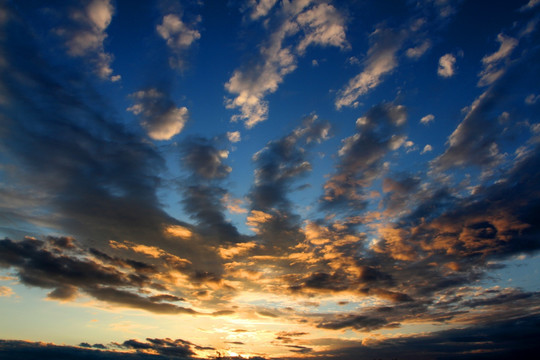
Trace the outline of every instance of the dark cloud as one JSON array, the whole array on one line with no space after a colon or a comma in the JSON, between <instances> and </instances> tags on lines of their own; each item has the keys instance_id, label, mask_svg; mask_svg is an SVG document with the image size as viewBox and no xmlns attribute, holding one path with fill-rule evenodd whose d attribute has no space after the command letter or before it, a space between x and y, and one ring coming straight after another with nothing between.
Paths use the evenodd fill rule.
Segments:
<instances>
[{"instance_id":1,"label":"dark cloud","mask_svg":"<svg viewBox=\"0 0 540 360\"><path fill-rule=\"evenodd\" d=\"M145 342L134 339L126 340L121 344L113 343L114 347L124 350L135 350L137 353L120 351L114 349L108 348L101 344L96 344L92 345L86 342L81 343L79 347L50 344L11 340L0 340L0 357L7 360L18 359L65 359L123 359L154 359L158 360L167 359L195 359L195 350L215 350L214 348L202 346L180 339L173 340L168 338L163 339L153 338L147 338Z\"/></svg>"},{"instance_id":2,"label":"dark cloud","mask_svg":"<svg viewBox=\"0 0 540 360\"><path fill-rule=\"evenodd\" d=\"M86 348L84 342L81 347L67 346L63 346L52 344L45 344L41 342L34 342L11 340L0 340L0 358L7 360L30 360L39 359L48 360L46 359L57 360L86 359L119 360L123 359L136 360L163 360L168 358L158 355L139 353L130 353L113 351L95 350Z\"/></svg>"},{"instance_id":3,"label":"dark cloud","mask_svg":"<svg viewBox=\"0 0 540 360\"><path fill-rule=\"evenodd\" d=\"M385 193L384 204L385 211L391 214L399 213L400 211L407 210L408 205L416 193L421 181L421 177L403 176L397 176L397 178L389 177L384 178L382 186L383 192Z\"/></svg>"},{"instance_id":4,"label":"dark cloud","mask_svg":"<svg viewBox=\"0 0 540 360\"><path fill-rule=\"evenodd\" d=\"M9 219L17 219L16 223L9 221L4 225L9 228L32 228L32 222L38 219L43 226L62 228L65 233L84 239L91 239L96 244L103 244L110 239L130 239L140 243L166 241L163 237L163 224L179 224L161 209L156 190L160 184L159 174L165 162L154 148L137 135L128 131L118 120L114 112L103 98L94 89L92 79L70 66L56 64L46 56L50 54L36 44L31 24L26 22L15 11L4 26L4 35L1 40L5 63L0 75L6 104L1 110L0 134L4 161L17 163L17 168L5 174L6 180L3 190L11 193L11 201L23 205L13 208L3 204L0 209Z\"/></svg>"},{"instance_id":5,"label":"dark cloud","mask_svg":"<svg viewBox=\"0 0 540 360\"><path fill-rule=\"evenodd\" d=\"M306 278L302 281L301 285L291 286L291 290L296 291L303 289L314 289L319 290L338 291L342 291L347 289L351 286L347 282L347 278L345 274L337 272L331 274L318 272L312 274Z\"/></svg>"},{"instance_id":6,"label":"dark cloud","mask_svg":"<svg viewBox=\"0 0 540 360\"><path fill-rule=\"evenodd\" d=\"M502 128L496 119L500 114L494 113L501 100L502 95L499 91L503 89L490 88L477 99L475 100L464 119L461 123L450 136L448 140L448 146L444 153L433 161L433 166L440 171L444 171L454 167L460 167L474 165L487 168L494 166L503 160L498 144L501 136Z\"/></svg>"},{"instance_id":7,"label":"dark cloud","mask_svg":"<svg viewBox=\"0 0 540 360\"><path fill-rule=\"evenodd\" d=\"M15 242L9 239L0 240L0 267L15 269L20 280L23 284L48 289L54 289L47 296L52 299L63 300L71 300L76 297L78 292L82 292L104 302L145 310L156 313L173 314L185 313L190 314L197 314L194 310L166 302L186 300L169 294L163 294L146 297L137 293L146 288L161 288L160 284L155 284L152 279L139 270L140 266L116 267L109 264L121 265L130 264L127 260L116 260L100 252L90 251L86 254L79 248L70 248L63 252L59 252L54 248L49 251L48 244L55 244L57 239L51 237L48 242L34 239L26 239L19 242ZM101 264L95 260L104 258L110 261L108 265ZM98 254L97 258L91 256Z\"/></svg>"},{"instance_id":8,"label":"dark cloud","mask_svg":"<svg viewBox=\"0 0 540 360\"><path fill-rule=\"evenodd\" d=\"M119 290L115 288L107 287L97 287L95 288L86 288L85 292L99 300L124 306L141 309L160 314L197 314L197 312L191 309L178 306L173 304L160 302L157 300L145 297L129 291Z\"/></svg>"},{"instance_id":9,"label":"dark cloud","mask_svg":"<svg viewBox=\"0 0 540 360\"><path fill-rule=\"evenodd\" d=\"M92 345L86 342L84 342L79 344L80 347L89 348L101 349L104 350L108 348L102 344L98 344L100 343L94 344Z\"/></svg>"},{"instance_id":10,"label":"dark cloud","mask_svg":"<svg viewBox=\"0 0 540 360\"><path fill-rule=\"evenodd\" d=\"M173 358L188 358L195 354L194 350L216 350L211 347L203 347L181 339L177 339L173 340L169 338L162 339L156 338L147 338L145 343L134 339L124 341L119 347L138 350L152 350L161 355Z\"/></svg>"},{"instance_id":11,"label":"dark cloud","mask_svg":"<svg viewBox=\"0 0 540 360\"><path fill-rule=\"evenodd\" d=\"M368 110L365 115L357 120L357 133L343 140L343 145L339 151L340 161L336 168L336 171L324 186L325 193L321 200L322 208L330 211L341 210L349 212L356 212L365 208L368 202L363 192L376 178L381 176L385 171L384 160L387 154L394 150L398 149L405 140L403 133L403 126L406 122L406 111L404 106L387 103L374 106Z\"/></svg>"},{"instance_id":12,"label":"dark cloud","mask_svg":"<svg viewBox=\"0 0 540 360\"><path fill-rule=\"evenodd\" d=\"M318 327L322 328L335 330L347 328L352 328L356 330L366 331L370 331L378 329L384 327L394 327L397 325L389 324L386 319L382 318L377 318L360 315L355 316L351 315L344 318L333 321L320 323Z\"/></svg>"},{"instance_id":13,"label":"dark cloud","mask_svg":"<svg viewBox=\"0 0 540 360\"><path fill-rule=\"evenodd\" d=\"M528 78L538 76L540 69L537 65L540 58L540 53L536 50L522 52L519 57L508 62L499 70L493 84L479 96L474 101L466 110L466 114L461 122L448 138L447 147L443 153L431 162L434 171L445 171L454 168L476 166L485 171L489 172L495 167L506 160L506 155L503 150L508 140L516 136L522 129L516 128L514 124L504 119L512 113L526 116L513 102L519 94L523 97L523 85L528 83ZM522 72L523 66L528 68L527 73ZM525 39L522 43L528 43Z\"/></svg>"},{"instance_id":14,"label":"dark cloud","mask_svg":"<svg viewBox=\"0 0 540 360\"><path fill-rule=\"evenodd\" d=\"M155 295L150 297L150 300L154 302L160 301L161 302L165 301L170 302L185 301L185 299L174 295L166 294L161 294L159 295Z\"/></svg>"},{"instance_id":15,"label":"dark cloud","mask_svg":"<svg viewBox=\"0 0 540 360\"><path fill-rule=\"evenodd\" d=\"M536 314L503 321L493 321L488 324L435 332L428 335L401 336L380 340L366 341L360 346L350 346L328 352L313 354L322 357L328 356L337 359L376 358L421 359L497 359L534 358L540 349L538 342L540 317Z\"/></svg>"},{"instance_id":16,"label":"dark cloud","mask_svg":"<svg viewBox=\"0 0 540 360\"><path fill-rule=\"evenodd\" d=\"M225 205L223 199L227 192L226 190L217 185L200 183L199 185L191 184L183 186L184 197L182 202L186 210L190 215L191 218L197 221L197 230L200 235L204 237L207 243L211 243L213 238L218 243L238 242L242 239L236 227L227 220L225 216Z\"/></svg>"},{"instance_id":17,"label":"dark cloud","mask_svg":"<svg viewBox=\"0 0 540 360\"><path fill-rule=\"evenodd\" d=\"M301 218L293 212L292 205L288 195L292 190L295 181L308 173L312 169L309 160L309 154L306 149L310 145L321 142L329 136L330 126L328 122L319 120L315 114L304 118L301 125L285 136L277 140L271 141L261 150L252 157L256 166L254 183L249 193L248 197L251 203L251 213L248 217L248 225L252 226L261 242L277 249L284 248L300 243L304 237L301 231Z\"/></svg>"},{"instance_id":18,"label":"dark cloud","mask_svg":"<svg viewBox=\"0 0 540 360\"><path fill-rule=\"evenodd\" d=\"M219 181L227 177L232 168L223 162L228 155L228 150L218 150L217 146L219 139L211 140L199 137L190 137L183 141L180 146L182 157L182 163L189 172L189 176L181 181L178 185L184 196L182 202L186 211L192 219L197 222L196 231L207 244L221 244L241 242L245 237L241 236L235 226L225 216L226 209L224 200L228 193L221 185ZM216 258L215 263L221 263Z\"/></svg>"},{"instance_id":19,"label":"dark cloud","mask_svg":"<svg viewBox=\"0 0 540 360\"><path fill-rule=\"evenodd\" d=\"M313 349L305 346L297 345L286 345L289 349L292 352L304 354L309 353L313 351Z\"/></svg>"},{"instance_id":20,"label":"dark cloud","mask_svg":"<svg viewBox=\"0 0 540 360\"><path fill-rule=\"evenodd\" d=\"M439 215L422 222L415 219L408 224L419 224L410 229L404 222L400 229L407 229L406 234L400 241L412 244L420 244L422 250L458 260L464 257L475 257L486 256L507 257L517 253L536 251L540 248L540 244L537 240L539 218L537 205L540 194L537 184L540 179L540 172L536 170L540 163L540 150L537 146L529 155L517 162L514 166L501 176L501 180L492 185L485 187L481 192L462 198L455 198L445 206L446 210ZM415 242L409 240L410 231L414 232ZM418 206L425 207L425 203ZM433 201L428 199L428 203Z\"/></svg>"},{"instance_id":21,"label":"dark cloud","mask_svg":"<svg viewBox=\"0 0 540 360\"><path fill-rule=\"evenodd\" d=\"M312 115L304 119L302 125L289 134L278 140L271 141L261 150L254 155L253 159L256 165L254 185L251 190L249 196L254 210L267 211L275 208L285 212L290 210L291 204L287 197L294 181L311 170L311 166L304 146L310 143L322 141L327 137L331 127L328 122L318 120L316 116Z\"/></svg>"},{"instance_id":22,"label":"dark cloud","mask_svg":"<svg viewBox=\"0 0 540 360\"><path fill-rule=\"evenodd\" d=\"M190 137L183 141L181 145L181 150L183 155L182 160L183 165L185 166L196 175L206 179L218 179L227 177L232 168L224 163L224 159L228 156L228 151L224 150L218 150L210 140L199 137Z\"/></svg>"}]
</instances>

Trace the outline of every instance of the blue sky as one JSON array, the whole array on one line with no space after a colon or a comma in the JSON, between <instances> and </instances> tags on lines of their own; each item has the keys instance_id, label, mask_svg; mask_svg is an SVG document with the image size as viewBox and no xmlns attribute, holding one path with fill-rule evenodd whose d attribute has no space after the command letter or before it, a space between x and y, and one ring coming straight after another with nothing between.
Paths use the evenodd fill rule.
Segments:
<instances>
[{"instance_id":1,"label":"blue sky","mask_svg":"<svg viewBox=\"0 0 540 360\"><path fill-rule=\"evenodd\" d=\"M27 0L0 2L0 312L0 354L13 358L86 356L107 358L340 358L504 358L512 354L528 355L537 348L539 295L540 105L539 1L467 1L463 0L379 1L265 0L195 1ZM516 337L504 337L504 329L512 329Z\"/></svg>"}]
</instances>

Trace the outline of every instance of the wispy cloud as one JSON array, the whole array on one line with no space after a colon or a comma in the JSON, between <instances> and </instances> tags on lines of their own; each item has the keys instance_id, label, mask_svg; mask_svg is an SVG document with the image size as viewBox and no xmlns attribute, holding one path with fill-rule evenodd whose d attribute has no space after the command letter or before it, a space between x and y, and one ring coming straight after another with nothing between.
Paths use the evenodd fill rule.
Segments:
<instances>
[{"instance_id":1,"label":"wispy cloud","mask_svg":"<svg viewBox=\"0 0 540 360\"><path fill-rule=\"evenodd\" d=\"M371 45L368 51L363 71L359 74L350 80L346 87L339 93L335 103L337 109L347 106L352 106L358 98L379 85L383 76L394 70L398 66L397 51L401 48L404 37L404 33L397 33L391 29L379 28L373 32L370 36Z\"/></svg>"},{"instance_id":2,"label":"wispy cloud","mask_svg":"<svg viewBox=\"0 0 540 360\"><path fill-rule=\"evenodd\" d=\"M227 99L227 108L233 109L240 108L240 114L232 116L233 121L243 120L247 128L251 128L256 124L267 119L268 115L268 102L263 98L276 91L286 75L296 70L298 57L302 55L308 47L313 45L324 46L335 46L343 49L348 46L345 37L345 18L335 7L329 4L306 1L296 1L294 2L283 2L279 8L273 12L270 35L262 44L253 64L236 70L225 85L226 91L236 96L232 99ZM256 8L252 14L265 14L272 9L273 2L263 2L255 3L248 3Z\"/></svg>"}]
</instances>

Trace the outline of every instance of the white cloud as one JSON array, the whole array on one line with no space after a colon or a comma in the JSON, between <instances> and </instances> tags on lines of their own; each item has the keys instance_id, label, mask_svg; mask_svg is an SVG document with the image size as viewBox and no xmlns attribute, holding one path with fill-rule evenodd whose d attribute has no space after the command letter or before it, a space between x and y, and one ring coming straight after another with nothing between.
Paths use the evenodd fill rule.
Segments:
<instances>
[{"instance_id":1,"label":"white cloud","mask_svg":"<svg viewBox=\"0 0 540 360\"><path fill-rule=\"evenodd\" d=\"M345 35L344 18L332 5L324 4L313 5L311 0L290 2L282 2L279 10L276 15L279 24L270 34L267 40L260 48L257 61L252 66L235 70L229 80L225 85L226 90L236 97L226 100L226 107L230 109L238 108L241 113L232 116L231 121L243 120L247 128L251 128L256 124L267 119L268 113L268 103L264 98L269 94L276 91L286 75L295 70L297 66L297 58L305 53L306 48L312 45L346 47ZM266 9L272 3L251 3Z\"/></svg>"},{"instance_id":2,"label":"white cloud","mask_svg":"<svg viewBox=\"0 0 540 360\"><path fill-rule=\"evenodd\" d=\"M65 38L68 55L75 57L81 57L86 58L88 62L92 64L96 73L103 79L110 79L117 82L119 75L112 75L113 71L110 66L112 61L112 56L104 51L104 42L107 37L106 30L110 23L115 10L109 0L92 0L86 7L74 9L69 14L69 18L74 22L70 26L56 29L56 33Z\"/></svg>"},{"instance_id":3,"label":"white cloud","mask_svg":"<svg viewBox=\"0 0 540 360\"><path fill-rule=\"evenodd\" d=\"M421 118L420 122L425 125L429 124L431 122L435 119L435 116L433 114L429 114Z\"/></svg>"},{"instance_id":4,"label":"white cloud","mask_svg":"<svg viewBox=\"0 0 540 360\"><path fill-rule=\"evenodd\" d=\"M299 53L303 54L309 45L332 46L343 48L348 46L345 34L345 18L331 5L322 3L299 14L297 18L298 24L303 28L305 35L297 47Z\"/></svg>"},{"instance_id":5,"label":"white cloud","mask_svg":"<svg viewBox=\"0 0 540 360\"><path fill-rule=\"evenodd\" d=\"M276 4L277 0L249 0L248 4L246 5L251 8L250 19L255 20L266 16L274 6Z\"/></svg>"},{"instance_id":6,"label":"white cloud","mask_svg":"<svg viewBox=\"0 0 540 360\"><path fill-rule=\"evenodd\" d=\"M232 132L227 132L227 137L230 142L235 143L241 141L241 135L239 131L236 131Z\"/></svg>"},{"instance_id":7,"label":"white cloud","mask_svg":"<svg viewBox=\"0 0 540 360\"><path fill-rule=\"evenodd\" d=\"M449 53L444 55L439 59L439 64L437 72L439 76L447 78L452 77L455 73L455 65L456 59L454 55Z\"/></svg>"},{"instance_id":8,"label":"white cloud","mask_svg":"<svg viewBox=\"0 0 540 360\"><path fill-rule=\"evenodd\" d=\"M372 45L368 51L368 56L365 62L364 70L359 74L350 80L346 87L340 91L335 103L336 108L339 109L344 106L352 106L358 97L365 94L370 90L378 86L381 81L382 76L392 71L398 65L396 53L400 48L404 37L388 29L377 29L371 36Z\"/></svg>"},{"instance_id":9,"label":"white cloud","mask_svg":"<svg viewBox=\"0 0 540 360\"><path fill-rule=\"evenodd\" d=\"M184 66L184 62L182 58L183 52L187 49L196 41L201 37L200 32L196 29L185 24L178 15L173 14L169 14L164 16L160 25L157 25L156 29L159 34L166 42L169 48L176 56L169 59L171 67L175 68L177 67L181 68ZM200 17L198 17L196 22L200 21Z\"/></svg>"},{"instance_id":10,"label":"white cloud","mask_svg":"<svg viewBox=\"0 0 540 360\"><path fill-rule=\"evenodd\" d=\"M431 43L428 39L421 44L415 47L407 49L406 54L407 57L413 59L418 59L431 47Z\"/></svg>"},{"instance_id":11,"label":"white cloud","mask_svg":"<svg viewBox=\"0 0 540 360\"><path fill-rule=\"evenodd\" d=\"M494 53L490 55L486 55L482 60L483 68L479 75L480 79L478 82L478 86L486 86L491 84L503 75L505 71L503 60L506 60L510 55L519 42L518 40L500 33L497 38L497 40L500 44L499 49Z\"/></svg>"},{"instance_id":12,"label":"white cloud","mask_svg":"<svg viewBox=\"0 0 540 360\"><path fill-rule=\"evenodd\" d=\"M144 91L138 91L130 96L135 99L135 104L127 109L129 111L141 117L141 124L147 131L149 137L155 140L168 140L182 131L185 124L188 119L188 109L184 107L177 108L171 100L162 92L156 89L151 89Z\"/></svg>"},{"instance_id":13,"label":"white cloud","mask_svg":"<svg viewBox=\"0 0 540 360\"><path fill-rule=\"evenodd\" d=\"M425 145L421 153L422 154L426 154L424 153L431 152L432 150L432 146L430 144L426 144L428 145Z\"/></svg>"}]
</instances>

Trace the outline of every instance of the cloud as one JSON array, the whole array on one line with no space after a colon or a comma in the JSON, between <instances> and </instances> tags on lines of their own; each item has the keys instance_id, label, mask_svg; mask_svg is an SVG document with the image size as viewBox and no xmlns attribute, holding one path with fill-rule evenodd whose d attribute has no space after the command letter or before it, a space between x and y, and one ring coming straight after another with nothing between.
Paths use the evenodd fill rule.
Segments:
<instances>
[{"instance_id":1,"label":"cloud","mask_svg":"<svg viewBox=\"0 0 540 360\"><path fill-rule=\"evenodd\" d=\"M431 46L431 42L429 40L425 40L424 42L419 45L418 46L407 49L406 54L407 57L413 59L418 59L423 55L429 50Z\"/></svg>"},{"instance_id":2,"label":"cloud","mask_svg":"<svg viewBox=\"0 0 540 360\"><path fill-rule=\"evenodd\" d=\"M141 124L147 131L149 137L155 140L169 140L173 137L181 132L188 119L188 111L186 107L177 108L173 101L163 92L152 87L151 89L138 91L130 95L134 100L135 104L127 109L136 115L140 115L141 120Z\"/></svg>"},{"instance_id":3,"label":"cloud","mask_svg":"<svg viewBox=\"0 0 540 360\"><path fill-rule=\"evenodd\" d=\"M333 6L329 4L321 3L313 7L300 13L297 18L297 22L302 28L304 32L304 36L297 46L297 49L300 55L303 55L308 47L312 45L327 46L334 46L340 48L345 48L347 44L345 33L345 20L342 14Z\"/></svg>"},{"instance_id":4,"label":"cloud","mask_svg":"<svg viewBox=\"0 0 540 360\"><path fill-rule=\"evenodd\" d=\"M370 331L379 329L389 324L383 319L367 317L368 316L353 316L351 315L344 319L339 320L335 321L325 322L318 325L318 327L323 328L335 330L339 329L348 328L352 328L356 330L366 331Z\"/></svg>"},{"instance_id":5,"label":"cloud","mask_svg":"<svg viewBox=\"0 0 540 360\"><path fill-rule=\"evenodd\" d=\"M1 45L5 61L2 77L3 95L6 101L3 111L0 135L4 160L18 164L17 169L9 173L0 193L9 195L10 203L0 205L1 212L12 219L4 228L16 238L22 237L19 229L48 229L39 232L62 229L61 233L81 239L92 239L94 247L105 247L110 239L127 239L143 244L151 242L167 247L167 240L163 233L163 224L181 224L162 209L156 191L160 185L159 174L164 166L164 160L154 147L120 123L109 102L94 90L92 77L80 71L77 64L67 63L60 70L51 65L51 59L38 47L32 26L15 17L5 25L5 34Z\"/></svg>"},{"instance_id":6,"label":"cloud","mask_svg":"<svg viewBox=\"0 0 540 360\"><path fill-rule=\"evenodd\" d=\"M188 137L180 145L182 156L182 163L190 172L190 179L179 183L184 195L182 202L189 216L197 221L197 231L206 238L209 243L217 239L221 242L235 242L240 241L240 235L235 227L225 217L226 205L224 200L228 195L227 191L219 185L218 181L228 176L232 168L224 163L229 151L217 149L211 140L198 137Z\"/></svg>"},{"instance_id":7,"label":"cloud","mask_svg":"<svg viewBox=\"0 0 540 360\"><path fill-rule=\"evenodd\" d=\"M404 106L386 103L375 106L368 110L364 116L359 118L356 123L357 133L343 140L341 148L338 153L340 160L335 172L324 185L324 194L321 200L322 207L328 210L339 210L356 211L364 208L366 203L362 189L368 187L376 177L380 176L385 170L385 166L383 160L389 152L396 150L404 144L406 138L401 133L406 122L406 110Z\"/></svg>"},{"instance_id":8,"label":"cloud","mask_svg":"<svg viewBox=\"0 0 540 360\"><path fill-rule=\"evenodd\" d=\"M272 18L271 32L267 40L261 45L259 53L251 64L235 71L225 86L226 90L235 97L226 101L227 108L231 109L240 108L240 114L232 116L232 121L242 120L247 128L251 128L258 123L267 119L268 115L268 103L264 99L267 95L275 92L283 81L284 77L296 69L298 57L302 55L310 45L346 47L344 17L331 5L322 3L313 5L311 1L290 3L285 1ZM259 2L255 9L262 9L263 2ZM270 1L263 4L274 5ZM273 6L269 6L264 8L270 10ZM290 42L295 45L286 45Z\"/></svg>"},{"instance_id":9,"label":"cloud","mask_svg":"<svg viewBox=\"0 0 540 360\"><path fill-rule=\"evenodd\" d=\"M151 276L160 272L157 268L138 261L121 259L112 257L95 249L91 249L86 252L82 249L77 247L67 249L49 248L54 245L54 238L47 241L32 239L15 242L9 239L0 240L0 267L16 269L18 278L23 284L53 290L48 294L48 298L65 301L72 300L81 292L108 303L128 307L140 309L156 313L173 314L185 313L196 314L194 310L178 306L164 301L179 301L178 297L167 294L146 297L135 293L143 289L162 288L163 286L154 282Z\"/></svg>"},{"instance_id":10,"label":"cloud","mask_svg":"<svg viewBox=\"0 0 540 360\"><path fill-rule=\"evenodd\" d=\"M241 139L241 135L239 131L235 131L233 132L227 132L227 137L230 142L235 143L240 141Z\"/></svg>"},{"instance_id":11,"label":"cloud","mask_svg":"<svg viewBox=\"0 0 540 360\"><path fill-rule=\"evenodd\" d=\"M0 297L9 297L13 295L14 293L12 289L10 287L6 286L0 286Z\"/></svg>"},{"instance_id":12,"label":"cloud","mask_svg":"<svg viewBox=\"0 0 540 360\"><path fill-rule=\"evenodd\" d=\"M205 179L219 179L228 176L232 169L230 166L224 164L223 162L228 156L228 151L216 149L211 142L204 138L189 137L181 143L181 150L183 154L182 163L195 174Z\"/></svg>"},{"instance_id":13,"label":"cloud","mask_svg":"<svg viewBox=\"0 0 540 360\"><path fill-rule=\"evenodd\" d=\"M3 359L10 360L15 359L28 360L37 358L44 359L71 359L75 358L86 359L118 360L122 359L143 360L188 359L197 359L196 352L203 351L216 350L214 348L206 346L201 346L185 340L179 339L174 340L167 338L163 339L155 338L148 338L144 341L133 339L127 340L122 343L112 343L107 347L101 344L97 344L91 345L85 342L81 343L78 347L74 346L58 345L50 343L24 341L16 340L0 340L0 354Z\"/></svg>"},{"instance_id":14,"label":"cloud","mask_svg":"<svg viewBox=\"0 0 540 360\"><path fill-rule=\"evenodd\" d=\"M496 40L500 43L500 48L494 53L486 56L482 58L483 70L479 73L480 78L478 82L478 86L485 86L493 84L497 79L501 77L505 70L503 62L509 57L519 42L517 39L507 36L500 32Z\"/></svg>"},{"instance_id":15,"label":"cloud","mask_svg":"<svg viewBox=\"0 0 540 360\"><path fill-rule=\"evenodd\" d=\"M378 339L374 337L355 346L344 346L334 350L318 352L311 355L322 357L331 357L335 359L366 358L391 358L398 357L405 360L423 358L451 359L456 358L471 360L490 359L501 359L512 358L516 356L528 358L535 355L540 350L535 340L538 335L538 329L536 325L538 318L537 313L524 316L509 320L493 321L488 324L484 324L462 328L438 331L429 334L407 335Z\"/></svg>"},{"instance_id":16,"label":"cloud","mask_svg":"<svg viewBox=\"0 0 540 360\"><path fill-rule=\"evenodd\" d=\"M288 211L290 207L290 202L287 198L292 182L296 179L311 171L311 165L302 146L319 142L324 140L329 136L330 124L324 121L319 121L316 114L303 119L303 124L281 139L269 142L265 147L253 156L253 160L257 166L255 173L255 181L249 196L254 210L267 211L273 208L281 209L283 211Z\"/></svg>"},{"instance_id":17,"label":"cloud","mask_svg":"<svg viewBox=\"0 0 540 360\"><path fill-rule=\"evenodd\" d=\"M449 137L447 142L448 146L444 153L434 160L432 164L435 168L443 171L455 167L460 167L474 165L485 167L493 166L503 160L497 144L497 141L500 137L500 128L497 122L494 122L492 118L492 112L495 106L499 105L499 100L503 95L502 91L507 91L500 88L495 89L489 89L478 97L469 108L463 120Z\"/></svg>"},{"instance_id":18,"label":"cloud","mask_svg":"<svg viewBox=\"0 0 540 360\"><path fill-rule=\"evenodd\" d=\"M112 76L113 71L110 66L113 59L112 55L105 52L104 47L104 42L107 37L106 30L110 23L114 14L114 7L109 0L87 0L79 2L79 6L74 6L68 10L68 17L71 24L57 28L55 32L60 36L64 38L68 54L75 57L81 57L87 60L93 67L98 76L104 79L109 79L113 81L120 79L118 75Z\"/></svg>"},{"instance_id":19,"label":"cloud","mask_svg":"<svg viewBox=\"0 0 540 360\"><path fill-rule=\"evenodd\" d=\"M534 104L539 100L540 100L540 95L530 94L525 98L525 103L529 105L533 105Z\"/></svg>"},{"instance_id":20,"label":"cloud","mask_svg":"<svg viewBox=\"0 0 540 360\"><path fill-rule=\"evenodd\" d=\"M520 8L520 11L526 11L535 7L540 4L540 0L529 0L529 2L524 5Z\"/></svg>"},{"instance_id":21,"label":"cloud","mask_svg":"<svg viewBox=\"0 0 540 360\"><path fill-rule=\"evenodd\" d=\"M452 54L449 53L444 55L439 59L439 64L437 72L438 75L442 77L447 78L454 76L455 72L455 69L456 57Z\"/></svg>"},{"instance_id":22,"label":"cloud","mask_svg":"<svg viewBox=\"0 0 540 360\"><path fill-rule=\"evenodd\" d=\"M390 29L378 28L370 35L370 47L368 51L366 60L364 62L364 70L359 74L350 80L346 87L340 91L335 103L336 108L340 109L344 106L349 106L353 105L357 98L363 95L380 84L382 77L395 69L398 65L397 52L401 47L404 39L404 33L396 33Z\"/></svg>"},{"instance_id":23,"label":"cloud","mask_svg":"<svg viewBox=\"0 0 540 360\"><path fill-rule=\"evenodd\" d=\"M435 118L436 117L432 114L429 114L421 118L420 123L426 125L432 122Z\"/></svg>"},{"instance_id":24,"label":"cloud","mask_svg":"<svg viewBox=\"0 0 540 360\"><path fill-rule=\"evenodd\" d=\"M249 0L247 3L247 8L251 10L250 15L251 20L256 20L262 17L267 16L269 12L270 12L277 2L277 0Z\"/></svg>"},{"instance_id":25,"label":"cloud","mask_svg":"<svg viewBox=\"0 0 540 360\"><path fill-rule=\"evenodd\" d=\"M189 25L183 22L180 15L174 14L168 14L163 17L161 24L157 25L156 29L158 33L166 42L170 50L175 55L169 58L169 63L172 68L183 68L185 64L184 58L186 50L190 48L196 41L200 39L201 35L199 31L195 27L201 20L200 16L195 19L194 23Z\"/></svg>"},{"instance_id":26,"label":"cloud","mask_svg":"<svg viewBox=\"0 0 540 360\"><path fill-rule=\"evenodd\" d=\"M422 154L426 154L424 153L430 152L433 150L432 146L430 144L426 144L428 145L425 145L421 153Z\"/></svg>"}]
</instances>

